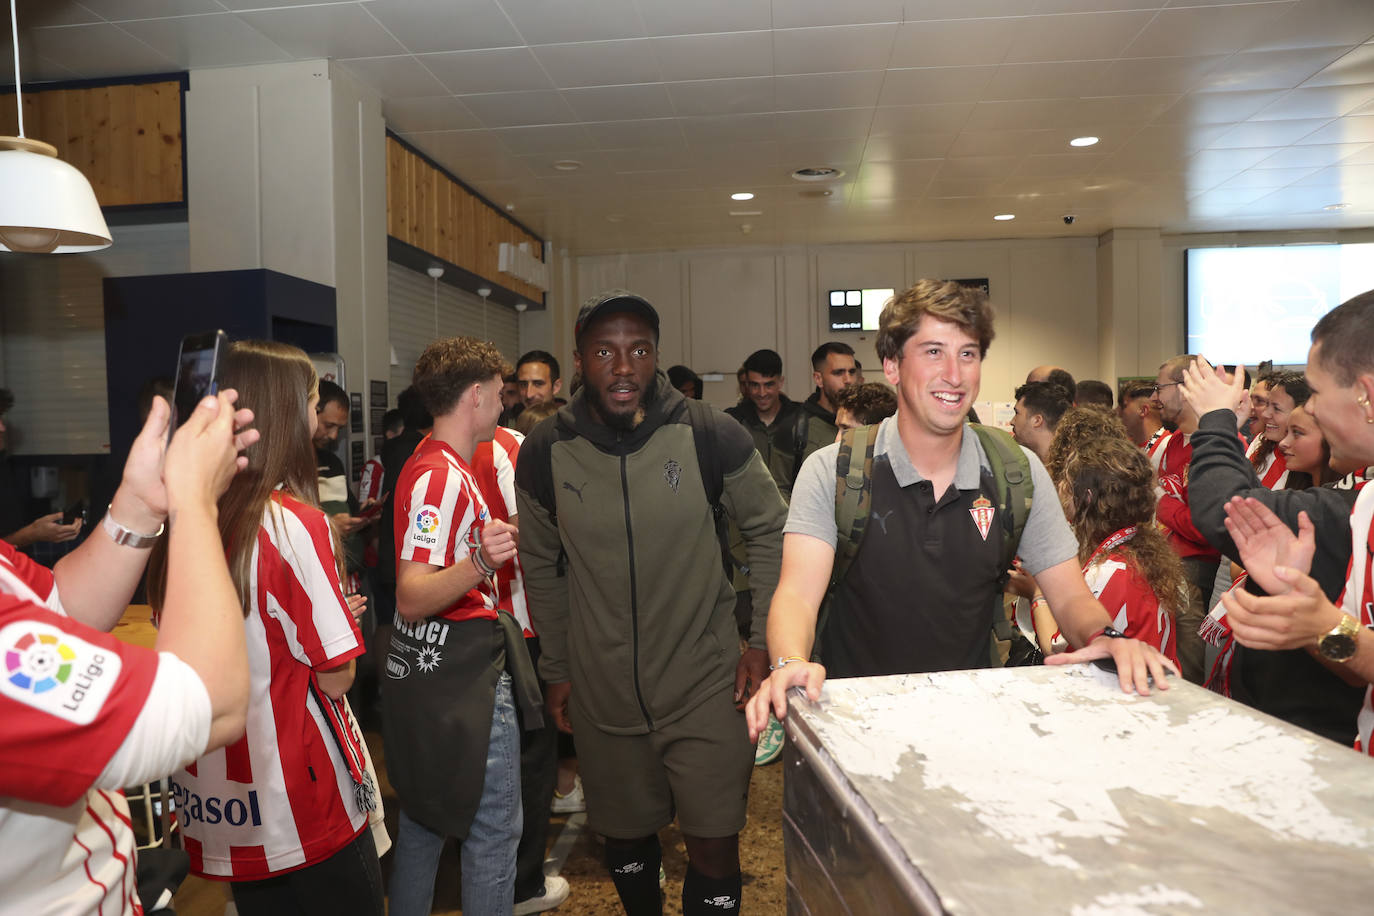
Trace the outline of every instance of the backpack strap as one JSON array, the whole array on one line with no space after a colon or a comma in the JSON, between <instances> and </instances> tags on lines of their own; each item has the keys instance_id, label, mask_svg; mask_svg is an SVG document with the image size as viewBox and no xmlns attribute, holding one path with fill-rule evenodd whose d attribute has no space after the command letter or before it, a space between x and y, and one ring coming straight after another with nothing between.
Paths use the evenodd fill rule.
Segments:
<instances>
[{"instance_id":1,"label":"backpack strap","mask_svg":"<svg viewBox=\"0 0 1374 916\"><path fill-rule=\"evenodd\" d=\"M998 509L1002 519L1002 546L999 588L1005 585L1022 536L1032 503L1033 491L1029 459L1009 434L1000 429L979 424L970 424L981 443L989 461L997 495Z\"/></svg>"},{"instance_id":2,"label":"backpack strap","mask_svg":"<svg viewBox=\"0 0 1374 916\"><path fill-rule=\"evenodd\" d=\"M737 564L731 550L728 514L723 506L724 474L718 442L716 420L710 406L704 402L689 398L685 400L688 422L691 427L704 489L711 508L718 541L720 546L722 564L727 580L733 580L735 566L739 565L740 571L748 576L749 570L746 564Z\"/></svg>"},{"instance_id":3,"label":"backpack strap","mask_svg":"<svg viewBox=\"0 0 1374 916\"><path fill-rule=\"evenodd\" d=\"M836 484L835 511L837 536L836 553L831 578L832 585L842 580L859 549L871 510L874 449L878 426L866 425L845 431L841 437L836 464Z\"/></svg>"}]
</instances>

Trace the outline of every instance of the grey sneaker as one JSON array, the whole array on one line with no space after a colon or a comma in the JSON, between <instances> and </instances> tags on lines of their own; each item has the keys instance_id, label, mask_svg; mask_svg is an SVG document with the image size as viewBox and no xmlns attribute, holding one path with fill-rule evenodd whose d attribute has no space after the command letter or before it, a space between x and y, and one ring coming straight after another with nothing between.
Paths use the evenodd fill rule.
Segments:
<instances>
[{"instance_id":1,"label":"grey sneaker","mask_svg":"<svg viewBox=\"0 0 1374 916\"><path fill-rule=\"evenodd\" d=\"M574 786L568 794L562 795L555 790L551 806L551 813L557 815L565 815L583 812L586 810L585 799L580 775L575 777Z\"/></svg>"},{"instance_id":2,"label":"grey sneaker","mask_svg":"<svg viewBox=\"0 0 1374 916\"><path fill-rule=\"evenodd\" d=\"M525 916L554 909L568 900L570 895L570 885L567 879L557 875L546 877L543 894L513 904L513 916Z\"/></svg>"}]
</instances>

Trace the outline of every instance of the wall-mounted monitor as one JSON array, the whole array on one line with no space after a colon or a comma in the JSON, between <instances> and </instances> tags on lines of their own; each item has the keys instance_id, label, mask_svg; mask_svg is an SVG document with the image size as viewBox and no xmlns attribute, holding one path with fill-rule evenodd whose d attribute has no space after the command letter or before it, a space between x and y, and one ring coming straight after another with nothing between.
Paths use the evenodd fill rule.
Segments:
<instances>
[{"instance_id":1,"label":"wall-mounted monitor","mask_svg":"<svg viewBox=\"0 0 1374 916\"><path fill-rule=\"evenodd\" d=\"M1187 352L1199 353L1216 363L1254 365L1267 358L1280 365L1298 365L1306 363L1312 326L1327 312L1344 301L1374 287L1374 244L1326 244L1253 247L1188 249L1187 254Z\"/></svg>"},{"instance_id":2,"label":"wall-mounted monitor","mask_svg":"<svg viewBox=\"0 0 1374 916\"><path fill-rule=\"evenodd\" d=\"M829 330L834 331L877 331L878 319L883 307L894 297L894 288L872 289L829 290Z\"/></svg>"}]
</instances>

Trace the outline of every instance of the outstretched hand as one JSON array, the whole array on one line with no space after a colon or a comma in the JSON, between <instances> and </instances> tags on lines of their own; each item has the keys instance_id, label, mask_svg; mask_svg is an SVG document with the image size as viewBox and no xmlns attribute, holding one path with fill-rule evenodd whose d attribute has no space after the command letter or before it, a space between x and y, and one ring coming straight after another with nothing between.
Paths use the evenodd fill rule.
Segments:
<instances>
[{"instance_id":1,"label":"outstretched hand","mask_svg":"<svg viewBox=\"0 0 1374 916\"><path fill-rule=\"evenodd\" d=\"M1315 549L1314 528L1306 512L1299 512L1297 535L1272 511L1257 499L1235 496L1226 505L1225 527L1236 545L1243 565L1253 581L1269 595L1283 595L1292 589L1292 579L1281 576L1280 571L1286 568L1305 574L1310 572Z\"/></svg>"},{"instance_id":2,"label":"outstretched hand","mask_svg":"<svg viewBox=\"0 0 1374 916\"><path fill-rule=\"evenodd\" d=\"M1082 649L1046 656L1045 665L1060 665L1084 662L1111 657L1116 665L1119 683L1124 693L1134 692L1144 696L1150 695L1150 680L1161 690L1169 689L1166 673L1180 675L1177 666L1152 646L1136 639L1099 637Z\"/></svg>"},{"instance_id":3,"label":"outstretched hand","mask_svg":"<svg viewBox=\"0 0 1374 916\"><path fill-rule=\"evenodd\" d=\"M1180 389L1183 397L1200 417L1214 410L1227 409L1239 414L1244 409L1247 420L1249 415L1249 399L1244 387L1244 367L1237 366L1235 372L1228 378L1227 373L1220 367L1213 369L1202 357L1197 357L1184 371Z\"/></svg>"}]
</instances>

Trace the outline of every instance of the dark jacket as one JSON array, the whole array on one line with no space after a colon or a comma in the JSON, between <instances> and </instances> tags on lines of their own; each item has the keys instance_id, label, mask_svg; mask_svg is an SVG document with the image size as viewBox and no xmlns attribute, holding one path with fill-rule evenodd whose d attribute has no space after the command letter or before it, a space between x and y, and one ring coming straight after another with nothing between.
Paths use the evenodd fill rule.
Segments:
<instances>
[{"instance_id":1,"label":"dark jacket","mask_svg":"<svg viewBox=\"0 0 1374 916\"><path fill-rule=\"evenodd\" d=\"M796 437L798 425L805 413L801 404L780 395L780 408L771 425L764 425L753 402L746 398L723 412L736 420L748 430L754 445L778 488L785 498L789 497L799 466Z\"/></svg>"},{"instance_id":2,"label":"dark jacket","mask_svg":"<svg viewBox=\"0 0 1374 916\"><path fill-rule=\"evenodd\" d=\"M540 673L548 682L573 682L573 702L604 732L640 735L679 717L733 682L739 652L734 617L735 593L722 568L720 547L685 400L658 372L641 424L631 432L620 432L595 421L581 392L549 422L539 425L522 445L516 476L521 535L520 554L530 611L541 638ZM786 507L748 436L737 423L712 410L715 441L724 475L721 504L747 538L756 602L750 646L766 648L766 613L778 578Z\"/></svg>"},{"instance_id":3,"label":"dark jacket","mask_svg":"<svg viewBox=\"0 0 1374 916\"><path fill-rule=\"evenodd\" d=\"M835 413L824 408L819 404L820 392L818 388L802 404L804 412L795 437L801 450L798 462L798 468L810 454L836 441L838 430Z\"/></svg>"},{"instance_id":4,"label":"dark jacket","mask_svg":"<svg viewBox=\"0 0 1374 916\"><path fill-rule=\"evenodd\" d=\"M1239 552L1224 525L1224 505L1234 496L1255 497L1296 532L1298 513L1305 511L1314 525L1316 545L1311 574L1328 597L1337 601L1344 586L1351 547L1349 519L1357 491L1335 485L1298 490L1272 490L1262 487L1236 433L1236 418L1231 410L1216 410L1204 415L1191 439L1193 449L1189 470L1189 503L1193 523L1211 545L1239 564ZM1233 698L1271 715L1348 745L1356 734L1356 720L1365 690L1347 684L1302 649L1271 651L1252 649L1237 644L1232 665L1231 689ZM1251 581L1247 590L1257 594L1265 594Z\"/></svg>"}]
</instances>

